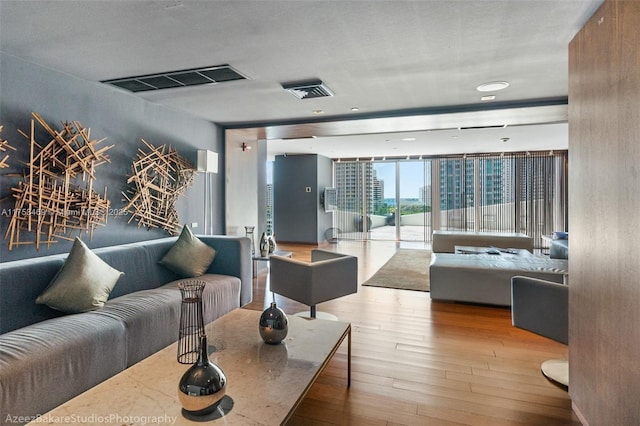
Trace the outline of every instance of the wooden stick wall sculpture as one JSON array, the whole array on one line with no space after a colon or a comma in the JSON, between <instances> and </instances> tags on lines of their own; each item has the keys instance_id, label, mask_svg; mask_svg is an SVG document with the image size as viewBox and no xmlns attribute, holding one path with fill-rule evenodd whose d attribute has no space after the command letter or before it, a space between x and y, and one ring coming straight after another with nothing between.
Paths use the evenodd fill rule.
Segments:
<instances>
[{"instance_id":1,"label":"wooden stick wall sculpture","mask_svg":"<svg viewBox=\"0 0 640 426\"><path fill-rule=\"evenodd\" d=\"M9 149L13 150L14 151L17 149L10 145L9 145L8 141L3 139L0 136L0 151L5 152ZM2 158L0 158L0 168L6 168L10 166L7 162L9 155L7 154ZM0 134L2 131L3 127L4 126L0 125ZM1 153L0 156L2 155Z\"/></svg>"},{"instance_id":2,"label":"wooden stick wall sculpture","mask_svg":"<svg viewBox=\"0 0 640 426\"><path fill-rule=\"evenodd\" d=\"M132 162L132 173L127 182L131 186L126 192L122 192L126 203L124 209L132 214L129 223L134 220L138 222L138 226L145 226L149 228L161 228L173 235L178 234L180 226L178 214L175 208L175 202L192 185L195 173L192 165L174 149L170 146L164 145L156 147L141 139L147 150L138 149L137 159Z\"/></svg>"},{"instance_id":3,"label":"wooden stick wall sculpture","mask_svg":"<svg viewBox=\"0 0 640 426\"><path fill-rule=\"evenodd\" d=\"M106 153L113 145L98 149L97 145L107 139L91 140L90 129L84 127L77 121L62 123L62 131L54 130L34 111L29 135L19 129L20 133L30 141L29 161L23 177L16 187L11 188L16 203L4 240L9 239L9 250L19 244L35 244L38 250L43 242L49 247L59 239L73 240L74 236L84 232L90 233L91 238L97 226L106 224L110 203L106 197L106 187L103 196L96 193L93 188L96 166L110 161ZM51 138L47 143L38 143L36 139L36 121ZM23 233L35 233L35 240L24 240Z\"/></svg>"}]
</instances>

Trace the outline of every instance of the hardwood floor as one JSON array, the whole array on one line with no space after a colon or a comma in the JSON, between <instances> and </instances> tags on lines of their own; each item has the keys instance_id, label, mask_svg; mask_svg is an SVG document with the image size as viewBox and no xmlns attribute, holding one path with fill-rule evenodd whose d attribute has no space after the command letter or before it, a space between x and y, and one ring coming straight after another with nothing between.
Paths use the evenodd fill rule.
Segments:
<instances>
[{"instance_id":1,"label":"hardwood floor","mask_svg":"<svg viewBox=\"0 0 640 426\"><path fill-rule=\"evenodd\" d=\"M567 346L511 326L510 309L467 304L432 302L428 293L360 286L358 293L318 305L318 310L335 314L340 320L352 322L352 386L346 388L346 343L342 346L308 393L288 425L519 425L580 425L579 421L571 409L571 401L567 392L551 384L540 374L540 362L552 358L568 358ZM359 284L363 283L385 263L398 248L425 248L421 243L415 244L376 241L360 242L341 241L321 248L359 256ZM254 280L254 300L247 308L262 310L272 301L267 272L263 269ZM293 251L293 258L309 261L312 246L279 244L279 249ZM276 302L289 314L309 309L305 306L276 295Z\"/></svg>"}]
</instances>

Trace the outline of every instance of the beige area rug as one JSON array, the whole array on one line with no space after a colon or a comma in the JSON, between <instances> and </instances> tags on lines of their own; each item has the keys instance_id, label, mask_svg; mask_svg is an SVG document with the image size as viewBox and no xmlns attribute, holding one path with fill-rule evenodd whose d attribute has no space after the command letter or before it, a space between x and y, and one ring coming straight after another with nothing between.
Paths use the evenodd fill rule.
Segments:
<instances>
[{"instance_id":1,"label":"beige area rug","mask_svg":"<svg viewBox=\"0 0 640 426\"><path fill-rule=\"evenodd\" d=\"M428 292L430 290L429 281L429 266L432 252L427 250L397 249L399 250L368 280L362 285Z\"/></svg>"}]
</instances>

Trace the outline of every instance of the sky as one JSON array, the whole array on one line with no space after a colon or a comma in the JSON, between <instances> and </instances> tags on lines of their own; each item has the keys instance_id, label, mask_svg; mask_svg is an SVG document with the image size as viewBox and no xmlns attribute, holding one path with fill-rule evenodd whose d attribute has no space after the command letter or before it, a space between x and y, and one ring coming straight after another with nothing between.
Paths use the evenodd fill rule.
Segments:
<instances>
[{"instance_id":1,"label":"sky","mask_svg":"<svg viewBox=\"0 0 640 426\"><path fill-rule=\"evenodd\" d=\"M425 171L424 161L402 161L398 163L400 167L400 198L419 198L419 189L425 185L425 181L424 177ZM395 198L396 194L395 187L395 162L383 162L381 163L374 163L374 170L376 170L378 179L384 180L384 198ZM429 168L427 168L427 173L429 172Z\"/></svg>"}]
</instances>

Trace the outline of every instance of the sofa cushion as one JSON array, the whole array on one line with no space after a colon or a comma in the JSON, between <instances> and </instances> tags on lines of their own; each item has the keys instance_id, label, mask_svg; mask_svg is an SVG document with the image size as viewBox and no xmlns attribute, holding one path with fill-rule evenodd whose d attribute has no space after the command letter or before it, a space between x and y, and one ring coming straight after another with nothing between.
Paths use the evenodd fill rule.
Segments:
<instances>
[{"instance_id":1,"label":"sofa cushion","mask_svg":"<svg viewBox=\"0 0 640 426\"><path fill-rule=\"evenodd\" d=\"M0 334L24 327L34 323L64 315L65 314L47 306L34 303L36 299L48 286L64 263L66 255L54 255L39 258L27 259L3 263L0 263Z\"/></svg>"},{"instance_id":2,"label":"sofa cushion","mask_svg":"<svg viewBox=\"0 0 640 426\"><path fill-rule=\"evenodd\" d=\"M205 287L202 294L203 306L203 316L205 324L214 320L235 309L240 307L240 299L241 281L239 278L225 275L213 274L204 274L197 279L205 281ZM160 288L166 289L174 289L179 292L178 283L185 280L178 280L168 283Z\"/></svg>"},{"instance_id":3,"label":"sofa cushion","mask_svg":"<svg viewBox=\"0 0 640 426\"><path fill-rule=\"evenodd\" d=\"M214 259L216 252L213 248L204 243L197 238L185 224L180 235L180 236L165 256L161 259L160 263L170 269L184 277L196 277L204 274Z\"/></svg>"},{"instance_id":4,"label":"sofa cushion","mask_svg":"<svg viewBox=\"0 0 640 426\"><path fill-rule=\"evenodd\" d=\"M0 411L2 415L29 416L36 414L43 414L57 406L123 370L126 366L126 357L123 343L125 338L125 328L121 321L98 315L94 312L65 316L48 320L7 333L0 336ZM0 422L4 425L4 416Z\"/></svg>"},{"instance_id":5,"label":"sofa cushion","mask_svg":"<svg viewBox=\"0 0 640 426\"><path fill-rule=\"evenodd\" d=\"M178 339L180 321L181 295L177 285L182 280L178 280L155 289L134 292L108 301L103 308L95 313L119 320L124 324L127 331L126 338L127 366L132 365L172 343ZM214 274L205 274L197 279L205 281L205 287L203 291L203 319L205 323L212 321L240 306L240 278Z\"/></svg>"},{"instance_id":6,"label":"sofa cushion","mask_svg":"<svg viewBox=\"0 0 640 426\"><path fill-rule=\"evenodd\" d=\"M36 298L36 304L45 304L54 309L68 313L79 313L101 308L107 300L111 291L120 277L122 273L109 265L92 252L80 239L76 238L69 255L60 270L43 293Z\"/></svg>"},{"instance_id":7,"label":"sofa cushion","mask_svg":"<svg viewBox=\"0 0 640 426\"><path fill-rule=\"evenodd\" d=\"M568 259L568 247L569 239L555 239L551 241L550 246L549 257L553 259Z\"/></svg>"},{"instance_id":8,"label":"sofa cushion","mask_svg":"<svg viewBox=\"0 0 640 426\"><path fill-rule=\"evenodd\" d=\"M106 247L93 250L100 258L109 264L115 266L124 273L111 293L110 298L111 299L137 291L156 288L166 282L161 280L159 271L166 271L166 268L158 264L160 257L152 259L146 249L147 242L141 242L118 246ZM171 246L172 242L166 243L166 251Z\"/></svg>"},{"instance_id":9,"label":"sofa cushion","mask_svg":"<svg viewBox=\"0 0 640 426\"><path fill-rule=\"evenodd\" d=\"M126 349L126 367L130 366L145 358L177 340L179 323L181 297L179 291L167 291L159 288L134 292L108 301L103 308L95 313L99 315L110 317L123 323L126 330L126 336L122 344Z\"/></svg>"}]
</instances>

